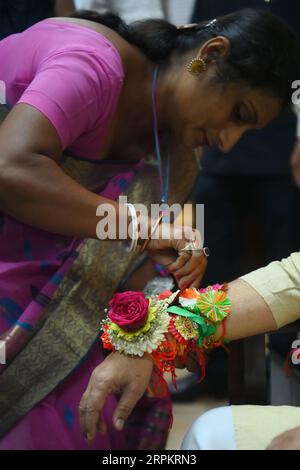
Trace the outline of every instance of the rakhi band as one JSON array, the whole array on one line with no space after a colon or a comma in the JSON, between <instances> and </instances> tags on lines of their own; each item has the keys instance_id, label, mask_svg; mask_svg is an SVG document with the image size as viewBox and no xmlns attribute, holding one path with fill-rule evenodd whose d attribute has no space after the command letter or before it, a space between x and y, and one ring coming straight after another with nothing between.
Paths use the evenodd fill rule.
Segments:
<instances>
[{"instance_id":1,"label":"rakhi band","mask_svg":"<svg viewBox=\"0 0 300 470\"><path fill-rule=\"evenodd\" d=\"M102 323L102 340L104 348L119 352L128 355L141 357L145 354L149 354L152 358L157 369L160 382L165 384L163 377L164 372L170 372L176 385L175 364L175 359L184 365L190 353L196 353L202 372L201 381L205 375L205 358L204 353L210 348L223 346L225 339L225 326L226 318L231 314L231 303L227 295L227 286L217 284L200 290L194 289L187 289L174 293L167 291L158 296L146 297L144 293L130 291L116 294L109 303L108 316ZM222 334L220 338L215 339L218 324L222 326Z\"/></svg>"}]
</instances>

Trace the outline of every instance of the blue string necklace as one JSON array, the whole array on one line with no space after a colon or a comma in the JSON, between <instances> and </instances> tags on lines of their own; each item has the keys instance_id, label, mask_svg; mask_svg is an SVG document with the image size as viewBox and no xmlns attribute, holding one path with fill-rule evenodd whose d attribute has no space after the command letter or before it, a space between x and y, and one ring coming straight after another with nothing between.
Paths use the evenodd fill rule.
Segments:
<instances>
[{"instance_id":1,"label":"blue string necklace","mask_svg":"<svg viewBox=\"0 0 300 470\"><path fill-rule=\"evenodd\" d=\"M167 160L166 164L165 181L163 175L163 168L161 154L160 143L158 129L157 107L156 104L156 92L159 69L157 65L154 70L152 85L152 101L153 123L155 148L155 150L158 168L160 187L160 203L167 203L169 199L169 188L170 166L170 152L168 148Z\"/></svg>"}]
</instances>

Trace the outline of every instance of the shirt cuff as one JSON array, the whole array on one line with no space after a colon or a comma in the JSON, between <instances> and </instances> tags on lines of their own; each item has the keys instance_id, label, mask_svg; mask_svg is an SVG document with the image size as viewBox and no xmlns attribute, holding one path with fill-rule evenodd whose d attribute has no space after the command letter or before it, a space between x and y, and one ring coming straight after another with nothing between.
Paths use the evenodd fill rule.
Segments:
<instances>
[{"instance_id":1,"label":"shirt cuff","mask_svg":"<svg viewBox=\"0 0 300 470\"><path fill-rule=\"evenodd\" d=\"M289 258L271 263L267 266L252 272L240 278L251 286L264 300L269 307L273 315L278 328L282 327L287 324L292 323L300 319L300 253L297 252L292 254Z\"/></svg>"}]
</instances>

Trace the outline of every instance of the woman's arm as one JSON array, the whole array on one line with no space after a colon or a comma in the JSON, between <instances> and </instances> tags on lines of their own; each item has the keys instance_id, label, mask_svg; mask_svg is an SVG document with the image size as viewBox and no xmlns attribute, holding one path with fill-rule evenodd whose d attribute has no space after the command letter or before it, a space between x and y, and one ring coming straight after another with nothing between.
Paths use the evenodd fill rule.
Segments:
<instances>
[{"instance_id":1,"label":"woman's arm","mask_svg":"<svg viewBox=\"0 0 300 470\"><path fill-rule=\"evenodd\" d=\"M116 229L115 240L119 238L118 228L122 225L126 235L129 221L126 207L113 201L99 196L87 190L63 172L58 163L62 152L62 147L60 139L56 130L49 120L39 111L32 106L24 104L18 104L10 112L0 127L0 209L25 223L44 230L66 236L89 238L97 238L96 229L102 217L96 215L97 207L102 204L108 204L115 209L113 229ZM169 236L151 240L147 248L148 252L160 262L171 265L173 275L179 282L180 288L185 284L198 287L206 267L206 260L204 256L195 253L191 256L178 256L178 252L184 247L195 233L192 228L186 226L184 234L181 227L178 228L162 224ZM145 216L142 227L148 226L149 234L154 221ZM179 280L178 274L183 268L187 271L185 277ZM146 237L148 231L143 230Z\"/></svg>"},{"instance_id":2,"label":"woman's arm","mask_svg":"<svg viewBox=\"0 0 300 470\"><path fill-rule=\"evenodd\" d=\"M118 211L118 204L103 198L87 190L63 172L58 163L62 153L62 149L60 139L55 129L47 118L43 114L33 107L25 104L20 104L14 107L0 127L0 209L23 222L47 231L63 235L90 238L96 238L96 226L100 219L96 215L96 210L99 204L110 202Z\"/></svg>"}]
</instances>

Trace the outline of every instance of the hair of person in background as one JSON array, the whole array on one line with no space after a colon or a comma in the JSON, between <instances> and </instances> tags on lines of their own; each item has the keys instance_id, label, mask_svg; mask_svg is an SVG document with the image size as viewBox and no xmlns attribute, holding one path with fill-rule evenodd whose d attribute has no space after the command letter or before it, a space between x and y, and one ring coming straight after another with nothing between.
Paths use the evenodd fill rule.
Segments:
<instances>
[{"instance_id":1,"label":"hair of person in background","mask_svg":"<svg viewBox=\"0 0 300 470\"><path fill-rule=\"evenodd\" d=\"M186 28L179 28L165 20L159 19L151 19L137 22L127 25L117 14L108 11L101 14L91 11L82 10L75 13L72 17L90 20L104 25L114 30L130 43L138 47L151 61L159 63L167 62L176 57L185 55L189 52L196 54L202 44L214 37L222 36L230 40L230 51L225 57L212 56L209 60L215 60L217 64L217 72L216 79L222 82L244 82L251 88L258 88L268 91L272 96L282 99L285 105L290 103L292 92L291 83L300 77L300 47L298 39L293 30L282 20L269 12L253 9L244 9L218 18L214 21L209 20Z\"/></svg>"}]
</instances>

